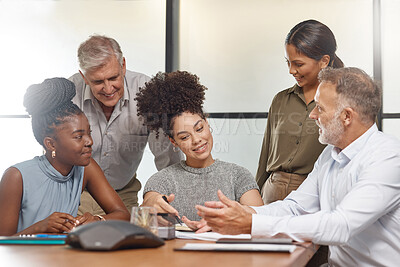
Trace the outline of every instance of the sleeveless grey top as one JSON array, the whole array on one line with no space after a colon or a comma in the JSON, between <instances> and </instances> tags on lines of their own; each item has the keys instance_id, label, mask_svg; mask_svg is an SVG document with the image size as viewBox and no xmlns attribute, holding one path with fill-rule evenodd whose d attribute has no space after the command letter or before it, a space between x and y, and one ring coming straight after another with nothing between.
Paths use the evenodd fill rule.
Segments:
<instances>
[{"instance_id":1,"label":"sleeveless grey top","mask_svg":"<svg viewBox=\"0 0 400 267\"><path fill-rule=\"evenodd\" d=\"M22 176L23 184L23 191L19 216L18 228L18 232L25 229L33 224L46 218L54 212L61 212L70 214L77 217L78 206L79 206L83 180L84 166L74 166L68 175L64 176L57 171L50 163L44 155L24 162L19 163L13 166L19 170Z\"/></svg>"}]
</instances>

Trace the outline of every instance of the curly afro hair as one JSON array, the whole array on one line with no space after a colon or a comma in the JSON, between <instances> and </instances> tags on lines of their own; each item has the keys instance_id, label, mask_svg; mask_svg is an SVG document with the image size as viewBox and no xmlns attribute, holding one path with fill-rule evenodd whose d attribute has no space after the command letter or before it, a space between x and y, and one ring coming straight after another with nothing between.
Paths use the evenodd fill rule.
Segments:
<instances>
[{"instance_id":1,"label":"curly afro hair","mask_svg":"<svg viewBox=\"0 0 400 267\"><path fill-rule=\"evenodd\" d=\"M177 72L167 73L159 72L148 82L141 88L136 97L138 110L138 115L144 117L144 123L150 130L154 130L159 137L159 129L162 129L166 135L173 138L172 128L175 118L185 112L189 112L193 114L198 114L203 120L206 116L203 111L203 104L206 87L200 84L198 76L185 71L175 71Z\"/></svg>"}]
</instances>

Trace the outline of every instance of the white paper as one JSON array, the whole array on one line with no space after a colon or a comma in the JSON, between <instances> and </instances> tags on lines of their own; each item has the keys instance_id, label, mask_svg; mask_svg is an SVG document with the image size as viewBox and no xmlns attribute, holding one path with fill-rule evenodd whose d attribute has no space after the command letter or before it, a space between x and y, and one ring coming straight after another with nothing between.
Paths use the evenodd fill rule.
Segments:
<instances>
[{"instance_id":1,"label":"white paper","mask_svg":"<svg viewBox=\"0 0 400 267\"><path fill-rule=\"evenodd\" d=\"M184 250L207 251L259 251L282 252L288 252L292 253L296 249L295 245L268 244L232 244L210 243L188 243L178 250Z\"/></svg>"},{"instance_id":2,"label":"white paper","mask_svg":"<svg viewBox=\"0 0 400 267\"><path fill-rule=\"evenodd\" d=\"M210 241L216 241L221 238L240 239L251 239L251 235L250 234L230 235L224 235L214 232L199 233L197 234L193 232L183 232L177 231L175 232L175 236L176 238L185 239L192 239Z\"/></svg>"}]
</instances>

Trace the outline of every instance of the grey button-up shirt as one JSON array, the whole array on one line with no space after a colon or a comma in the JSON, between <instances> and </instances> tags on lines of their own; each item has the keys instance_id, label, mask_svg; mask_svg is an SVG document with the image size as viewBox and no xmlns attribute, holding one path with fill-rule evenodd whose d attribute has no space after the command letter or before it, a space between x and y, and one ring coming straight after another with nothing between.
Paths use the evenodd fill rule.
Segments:
<instances>
[{"instance_id":1,"label":"grey button-up shirt","mask_svg":"<svg viewBox=\"0 0 400 267\"><path fill-rule=\"evenodd\" d=\"M182 153L178 152L173 152L172 145L166 136L161 132L157 140L154 132L149 132L146 126L143 125L143 118L137 115L137 103L134 99L139 90L150 78L143 74L126 70L124 86L124 93L122 97L115 107L108 122L98 102L93 95L88 85L86 85L81 75L78 72L69 78L76 85L76 95L73 100L76 105L81 108L87 117L91 126L93 142L93 152L92 156L101 167L107 179L113 188L117 190L123 188L133 177L136 172L141 161L146 144L149 143L149 147L155 158L155 163L158 170L180 161L183 157Z\"/></svg>"}]
</instances>

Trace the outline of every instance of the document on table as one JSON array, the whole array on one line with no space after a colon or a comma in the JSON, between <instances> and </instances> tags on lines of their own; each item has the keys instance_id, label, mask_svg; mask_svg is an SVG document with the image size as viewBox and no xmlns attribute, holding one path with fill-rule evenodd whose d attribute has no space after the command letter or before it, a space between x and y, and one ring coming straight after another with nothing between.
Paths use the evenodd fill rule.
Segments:
<instances>
[{"instance_id":1,"label":"document on table","mask_svg":"<svg viewBox=\"0 0 400 267\"><path fill-rule=\"evenodd\" d=\"M238 244L216 243L187 243L182 247L173 249L180 251L238 251L261 252L287 252L292 253L296 249L296 245L271 244Z\"/></svg>"},{"instance_id":2,"label":"document on table","mask_svg":"<svg viewBox=\"0 0 400 267\"><path fill-rule=\"evenodd\" d=\"M251 235L250 234L230 235L224 235L214 232L199 233L197 234L193 232L183 232L177 231L175 232L175 236L176 238L185 239L192 239L210 241L217 241L217 240L222 238L243 239L251 239Z\"/></svg>"}]
</instances>

